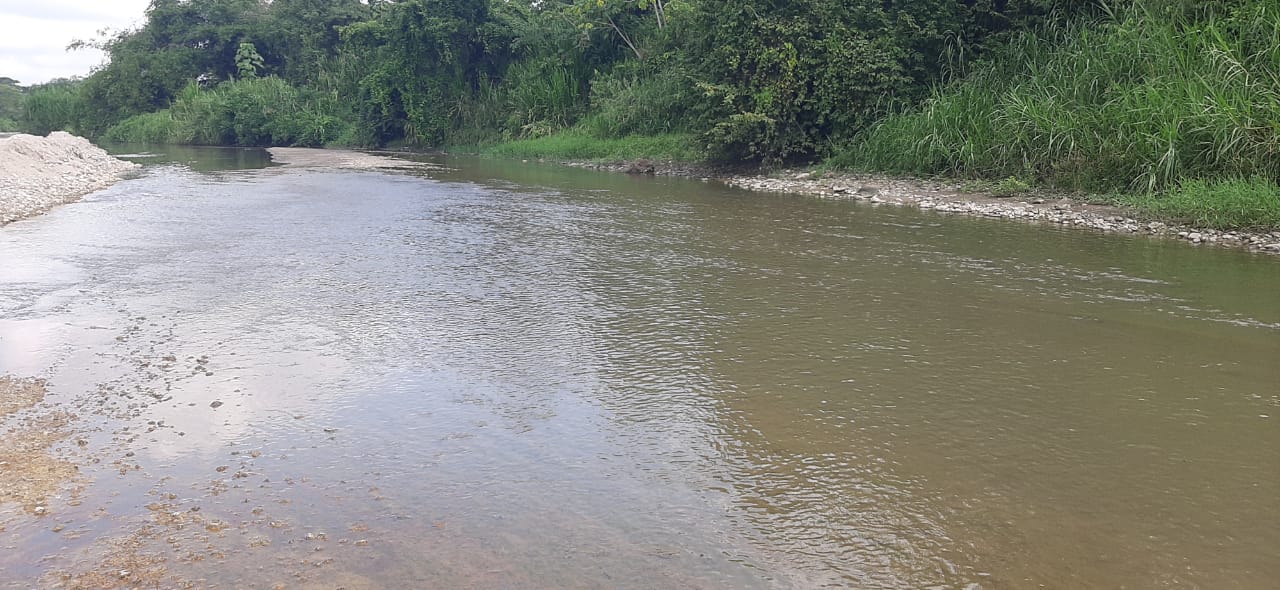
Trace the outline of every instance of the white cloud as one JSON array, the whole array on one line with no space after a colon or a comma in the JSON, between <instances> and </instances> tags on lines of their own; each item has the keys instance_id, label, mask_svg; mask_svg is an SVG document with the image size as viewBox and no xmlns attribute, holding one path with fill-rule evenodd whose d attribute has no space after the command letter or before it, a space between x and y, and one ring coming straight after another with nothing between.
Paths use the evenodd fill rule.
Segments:
<instances>
[{"instance_id":1,"label":"white cloud","mask_svg":"<svg viewBox=\"0 0 1280 590\"><path fill-rule=\"evenodd\" d=\"M102 52L90 49L69 52L65 49L72 41L98 38L102 29L120 30L140 25L150 0L0 0L0 76L13 78L25 85L44 82L56 78L85 75L106 59Z\"/></svg>"}]
</instances>

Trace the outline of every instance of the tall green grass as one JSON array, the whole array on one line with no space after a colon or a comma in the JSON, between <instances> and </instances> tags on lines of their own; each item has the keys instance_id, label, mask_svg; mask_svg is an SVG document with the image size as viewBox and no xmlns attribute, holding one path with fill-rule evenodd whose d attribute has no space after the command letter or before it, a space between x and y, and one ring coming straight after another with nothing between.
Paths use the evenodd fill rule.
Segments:
<instances>
[{"instance_id":1,"label":"tall green grass","mask_svg":"<svg viewBox=\"0 0 1280 590\"><path fill-rule=\"evenodd\" d=\"M29 90L23 103L23 117L20 126L23 131L38 135L45 135L53 131L62 130L76 132L84 115L84 104L81 98L77 83L55 82L46 85L34 87Z\"/></svg>"},{"instance_id":2,"label":"tall green grass","mask_svg":"<svg viewBox=\"0 0 1280 590\"><path fill-rule=\"evenodd\" d=\"M920 109L887 117L861 134L851 146L831 158L835 166L917 174L944 174L980 178L1016 177L1061 187L1094 191L1136 191L1145 193L1178 190L1185 179L1280 178L1280 0L1263 0L1190 3L1136 0L1111 11L1101 22L1081 22L1017 36L1001 56L954 85L938 89ZM1181 194L1210 194L1201 187Z\"/></svg>"},{"instance_id":3,"label":"tall green grass","mask_svg":"<svg viewBox=\"0 0 1280 590\"><path fill-rule=\"evenodd\" d=\"M584 105L581 78L575 70L547 59L514 62L507 70L502 89L509 109L508 128L517 128L520 137L540 137L568 127L576 121Z\"/></svg>"},{"instance_id":4,"label":"tall green grass","mask_svg":"<svg viewBox=\"0 0 1280 590\"><path fill-rule=\"evenodd\" d=\"M580 126L599 137L620 137L630 135L661 135L698 128L697 112L689 106L699 104L701 97L693 82L686 79L677 72L667 71L650 72L646 71L631 72L626 68L619 68L606 75L601 75L592 81L590 94L591 112L580 121Z\"/></svg>"},{"instance_id":5,"label":"tall green grass","mask_svg":"<svg viewBox=\"0 0 1280 590\"><path fill-rule=\"evenodd\" d=\"M1120 198L1121 203L1139 208L1159 217L1200 227L1219 229L1242 229L1251 230L1280 228L1280 185L1269 179L1258 177L1209 180L1187 180L1177 187L1163 193L1142 193Z\"/></svg>"},{"instance_id":6,"label":"tall green grass","mask_svg":"<svg viewBox=\"0 0 1280 590\"><path fill-rule=\"evenodd\" d=\"M202 89L194 84L186 86L168 109L131 117L107 130L103 139L120 142L263 146L270 145L324 146L351 135L351 124L337 115L339 102L334 96L298 89L279 78L265 77L226 82L212 89Z\"/></svg>"}]
</instances>

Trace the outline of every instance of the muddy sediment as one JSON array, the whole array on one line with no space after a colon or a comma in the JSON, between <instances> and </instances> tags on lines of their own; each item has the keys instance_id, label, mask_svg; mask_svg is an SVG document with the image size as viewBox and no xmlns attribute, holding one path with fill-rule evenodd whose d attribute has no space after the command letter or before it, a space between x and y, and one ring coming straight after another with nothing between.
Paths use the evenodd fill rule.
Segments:
<instances>
[{"instance_id":1,"label":"muddy sediment","mask_svg":"<svg viewBox=\"0 0 1280 590\"><path fill-rule=\"evenodd\" d=\"M45 381L37 379L21 379L6 375L0 375L0 421L19 411L34 406L42 400L46 394Z\"/></svg>"},{"instance_id":2,"label":"muddy sediment","mask_svg":"<svg viewBox=\"0 0 1280 590\"><path fill-rule=\"evenodd\" d=\"M36 379L16 379L10 376L0 376L0 423L6 427L0 437L0 504L13 503L20 504L27 513L41 516L51 511L49 499L77 476L79 470L71 463L53 455L52 447L70 436L69 425L76 417L64 412L18 414L23 411L34 407L44 398L46 391L44 382Z\"/></svg>"},{"instance_id":3,"label":"muddy sediment","mask_svg":"<svg viewBox=\"0 0 1280 590\"><path fill-rule=\"evenodd\" d=\"M139 168L138 164L119 160L82 138L63 132L54 132L45 137L21 134L0 138L0 225L39 214L57 205L73 201L89 193L106 187L121 179L123 175Z\"/></svg>"}]
</instances>

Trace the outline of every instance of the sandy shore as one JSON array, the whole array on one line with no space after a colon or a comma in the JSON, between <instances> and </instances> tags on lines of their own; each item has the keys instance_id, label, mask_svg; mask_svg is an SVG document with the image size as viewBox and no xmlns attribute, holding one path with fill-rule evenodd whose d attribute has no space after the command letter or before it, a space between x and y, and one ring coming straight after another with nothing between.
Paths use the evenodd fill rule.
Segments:
<instances>
[{"instance_id":1,"label":"sandy shore","mask_svg":"<svg viewBox=\"0 0 1280 590\"><path fill-rule=\"evenodd\" d=\"M55 132L46 137L19 134L0 138L0 225L39 214L57 205L73 201L88 193L104 188L121 179L123 175L138 168L138 164L122 161L111 156L85 139L63 132Z\"/></svg>"},{"instance_id":2,"label":"sandy shore","mask_svg":"<svg viewBox=\"0 0 1280 590\"><path fill-rule=\"evenodd\" d=\"M439 168L431 164L353 150L280 147L266 148L273 161L284 166L312 168L330 168L364 170L391 169L408 169Z\"/></svg>"}]
</instances>

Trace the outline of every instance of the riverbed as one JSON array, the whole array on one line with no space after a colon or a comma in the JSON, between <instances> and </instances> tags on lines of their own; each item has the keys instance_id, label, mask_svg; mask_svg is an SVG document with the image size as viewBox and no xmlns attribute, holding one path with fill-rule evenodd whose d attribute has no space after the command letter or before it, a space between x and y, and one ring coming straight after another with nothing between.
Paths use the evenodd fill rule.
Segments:
<instances>
[{"instance_id":1,"label":"riverbed","mask_svg":"<svg viewBox=\"0 0 1280 590\"><path fill-rule=\"evenodd\" d=\"M275 166L257 149L121 150L144 167L138 177L0 230L0 375L42 379L43 402L6 417L5 431L49 433L32 455L59 469L60 483L42 496L0 504L0 587L384 588L887 588L1272 587L1280 568L1280 258L1131 235L1099 234L852 202L753 192L690 179L639 177L516 162L441 157L377 169Z\"/></svg>"}]
</instances>

